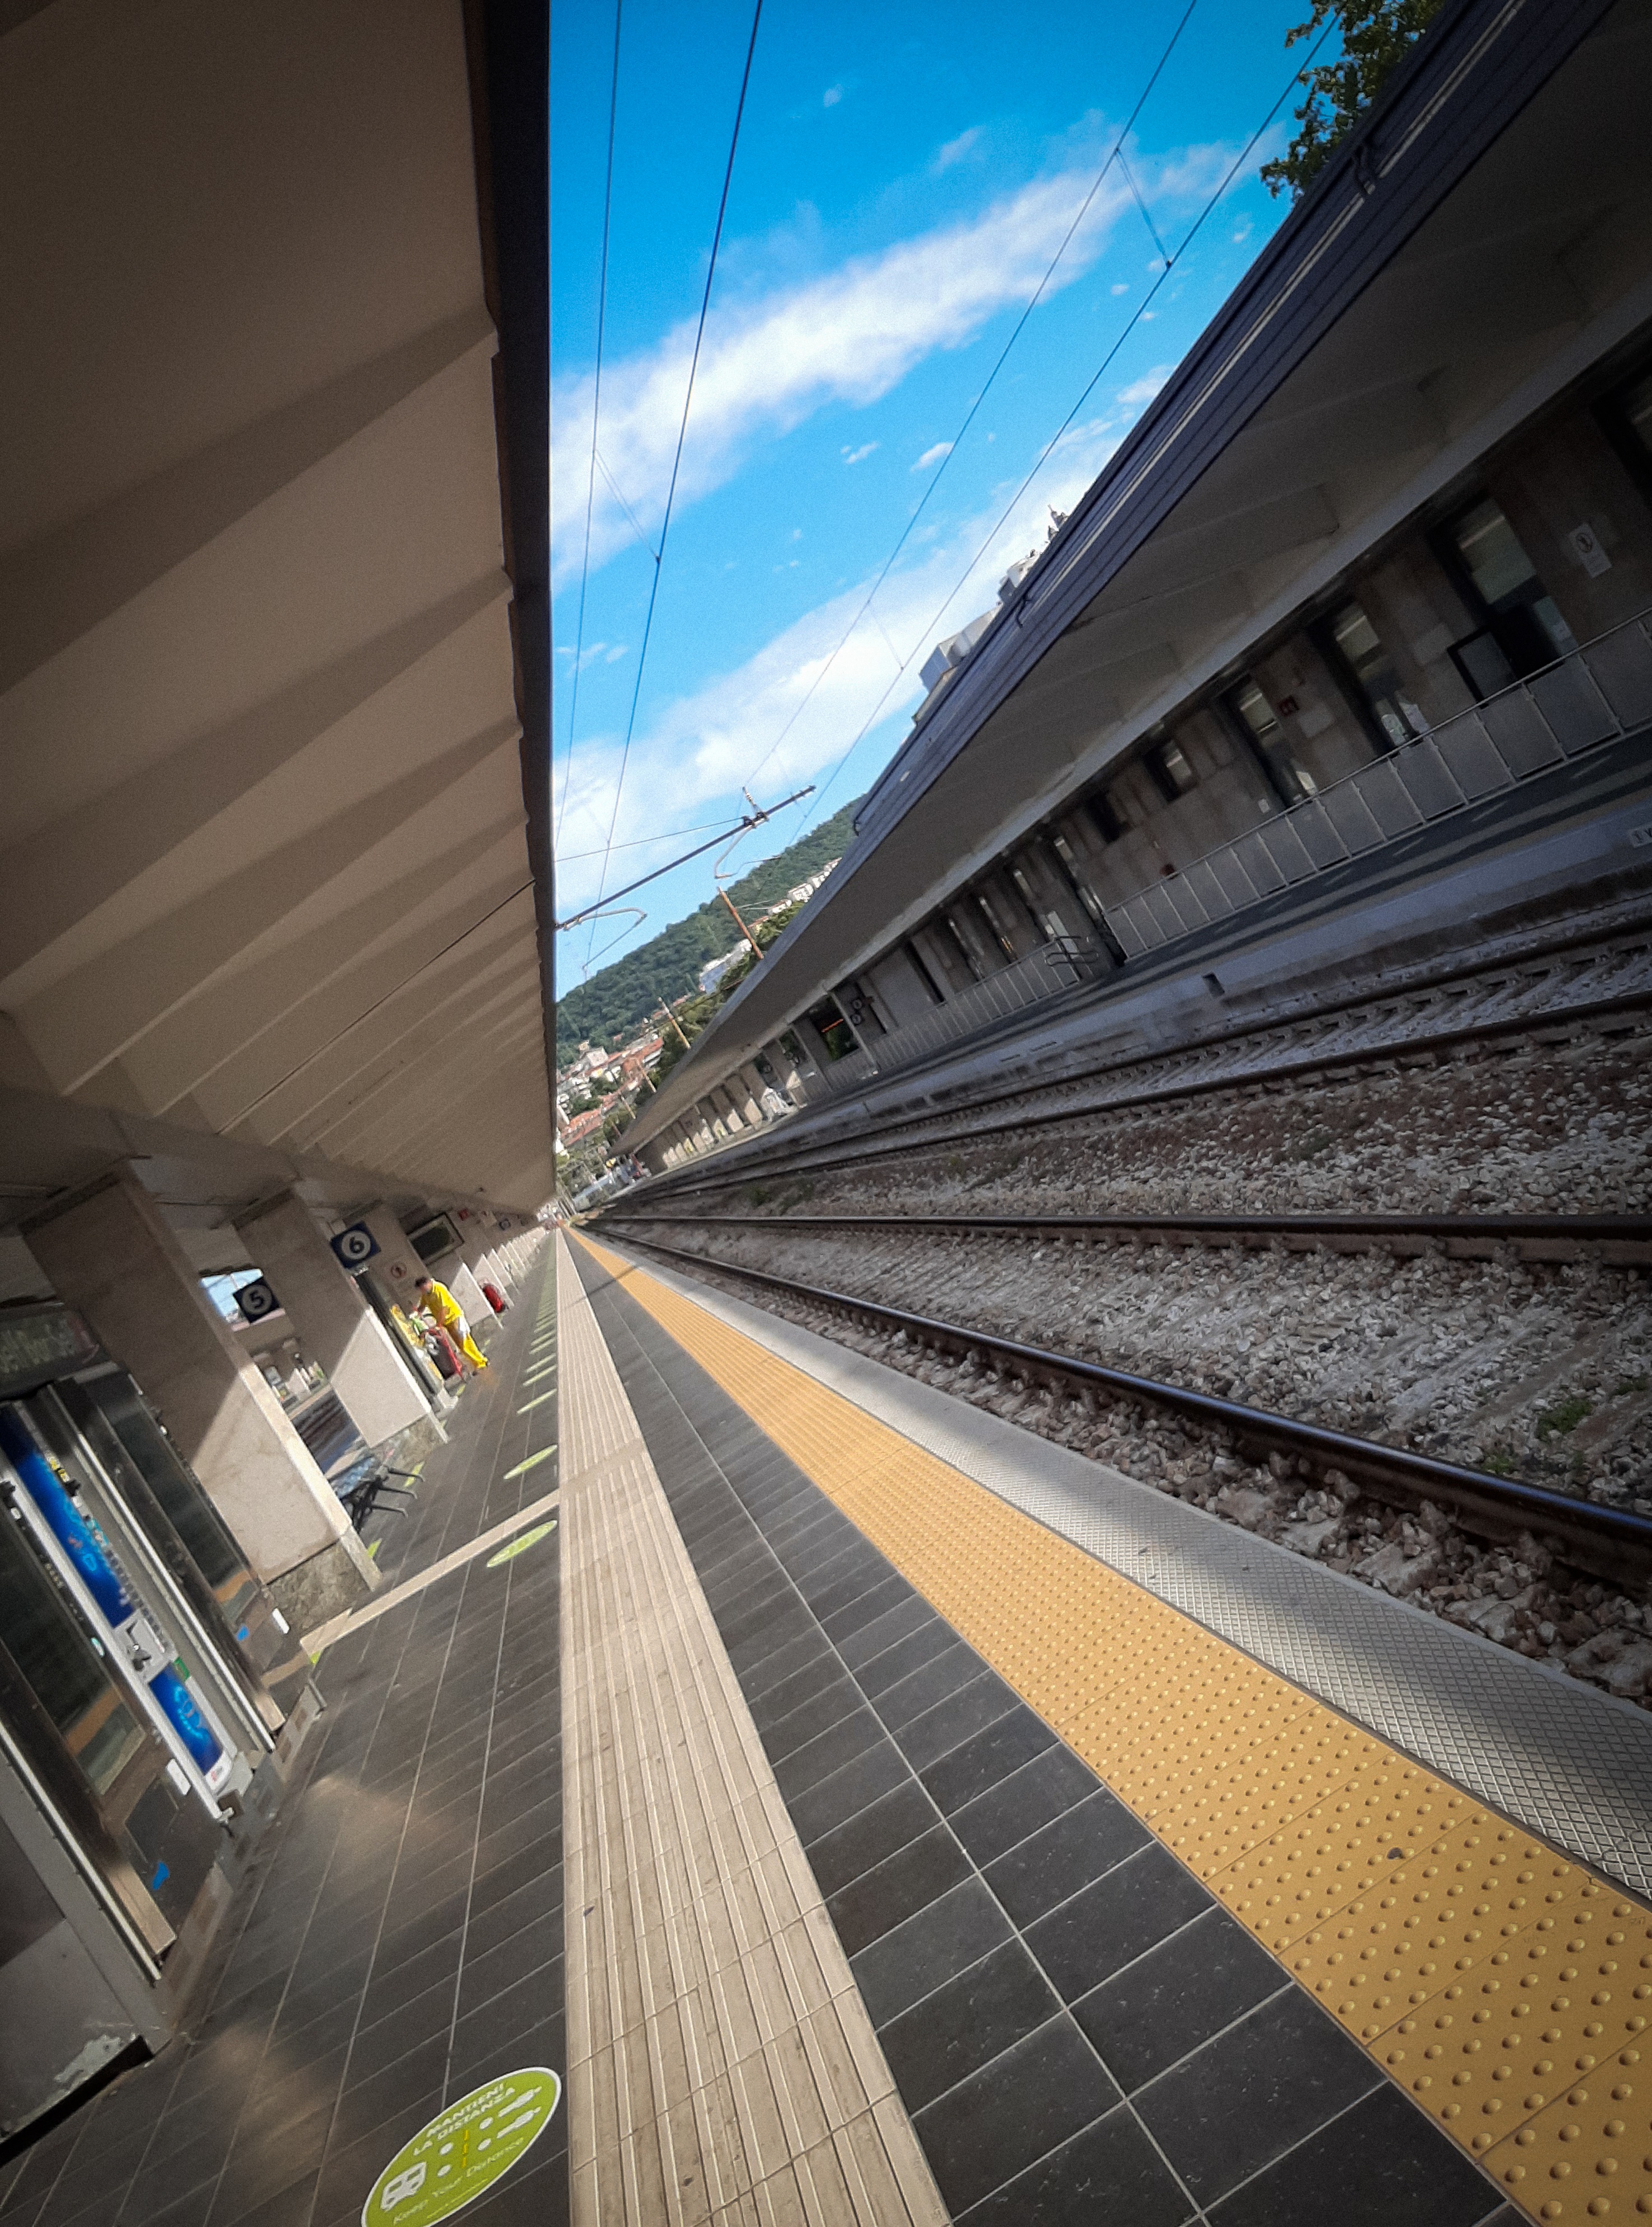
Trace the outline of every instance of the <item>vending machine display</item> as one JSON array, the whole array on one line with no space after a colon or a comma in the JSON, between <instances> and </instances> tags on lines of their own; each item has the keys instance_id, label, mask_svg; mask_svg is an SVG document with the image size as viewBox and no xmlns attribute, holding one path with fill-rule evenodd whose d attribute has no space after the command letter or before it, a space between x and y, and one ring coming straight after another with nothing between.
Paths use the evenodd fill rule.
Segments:
<instances>
[{"instance_id":1,"label":"vending machine display","mask_svg":"<svg viewBox=\"0 0 1652 2227\"><path fill-rule=\"evenodd\" d=\"M286 1720L306 1693L309 1665L223 1520L128 1375L113 1364L64 1308L0 1309L0 2135L15 2132L68 2095L124 2047L165 2040L175 2006L173 1975L220 1896L202 1892L258 1792Z\"/></svg>"}]
</instances>

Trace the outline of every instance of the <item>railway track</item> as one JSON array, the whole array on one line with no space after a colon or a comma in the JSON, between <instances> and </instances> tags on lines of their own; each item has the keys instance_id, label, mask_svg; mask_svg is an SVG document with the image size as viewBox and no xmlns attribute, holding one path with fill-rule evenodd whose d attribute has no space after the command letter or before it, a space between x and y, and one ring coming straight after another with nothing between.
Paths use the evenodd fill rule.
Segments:
<instances>
[{"instance_id":1,"label":"railway track","mask_svg":"<svg viewBox=\"0 0 1652 2227\"><path fill-rule=\"evenodd\" d=\"M1412 1509L1426 1501L1449 1508L1464 1532L1502 1545L1528 1534L1567 1566L1622 1586L1652 1580L1652 1519L1516 1479L1491 1474L1088 1360L691 1251L638 1235L634 1219L621 1234L611 1226L605 1236L659 1256L695 1274L722 1277L906 1339L919 1348L983 1362L992 1373L1094 1401L1134 1403L1226 1439L1248 1455L1289 1457L1321 1478L1340 1474L1379 1499Z\"/></svg>"},{"instance_id":2,"label":"railway track","mask_svg":"<svg viewBox=\"0 0 1652 2227\"><path fill-rule=\"evenodd\" d=\"M857 1122L853 1140L778 1136L726 1146L710 1165L685 1167L648 1182L647 1195L662 1200L726 1191L759 1177L805 1176L1218 1094L1297 1089L1317 1078L1409 1064L1425 1069L1477 1050L1505 1054L1522 1045L1586 1033L1629 1034L1652 1007L1652 946L1642 935L1579 957L1562 954L1487 973L1443 978L1422 987L1222 1030L1183 1048L1158 1052L1137 1049L1040 1082L1022 1073L1015 1081L878 1114L866 1092L838 1102L830 1111Z\"/></svg>"},{"instance_id":3,"label":"railway track","mask_svg":"<svg viewBox=\"0 0 1652 2227\"><path fill-rule=\"evenodd\" d=\"M1405 1215L1349 1213L1279 1216L823 1214L626 1214L622 1210L609 1216L609 1228L630 1231L655 1227L832 1234L913 1233L1017 1237L1061 1242L1118 1241L1170 1246L1284 1246L1289 1249L1385 1250L1406 1255L1438 1248L1456 1258L1491 1258L1507 1246L1520 1258L1558 1261L1591 1257L1618 1266L1652 1265L1652 1216Z\"/></svg>"}]
</instances>

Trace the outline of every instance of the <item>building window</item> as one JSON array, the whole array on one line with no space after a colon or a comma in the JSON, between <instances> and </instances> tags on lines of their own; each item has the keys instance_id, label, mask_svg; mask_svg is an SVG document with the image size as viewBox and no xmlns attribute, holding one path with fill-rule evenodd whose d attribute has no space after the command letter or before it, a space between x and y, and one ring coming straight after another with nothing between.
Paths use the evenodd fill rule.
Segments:
<instances>
[{"instance_id":1,"label":"building window","mask_svg":"<svg viewBox=\"0 0 1652 2227\"><path fill-rule=\"evenodd\" d=\"M1008 930L1007 922L1001 921L994 906L985 892L978 890L974 894L976 906L982 917L989 935L997 944L1008 961L1014 962L1018 955Z\"/></svg>"},{"instance_id":2,"label":"building window","mask_svg":"<svg viewBox=\"0 0 1652 2227\"><path fill-rule=\"evenodd\" d=\"M1084 813L1104 846L1118 841L1130 825L1128 816L1119 809L1107 792L1101 792L1086 800L1083 807Z\"/></svg>"},{"instance_id":3,"label":"building window","mask_svg":"<svg viewBox=\"0 0 1652 2227\"><path fill-rule=\"evenodd\" d=\"M1179 744L1172 738L1145 752L1144 762L1150 775L1167 802L1173 802L1197 785L1197 776Z\"/></svg>"},{"instance_id":4,"label":"building window","mask_svg":"<svg viewBox=\"0 0 1652 2227\"><path fill-rule=\"evenodd\" d=\"M950 913L942 913L936 922L937 930L947 937L956 954L960 963L972 979L978 982L985 978L983 968L974 951Z\"/></svg>"},{"instance_id":5,"label":"building window","mask_svg":"<svg viewBox=\"0 0 1652 2227\"><path fill-rule=\"evenodd\" d=\"M1041 941L1058 941L1071 935L1072 929L1058 913L1040 903L1029 875L1018 863L1011 866L1010 874Z\"/></svg>"},{"instance_id":6,"label":"building window","mask_svg":"<svg viewBox=\"0 0 1652 2227\"><path fill-rule=\"evenodd\" d=\"M1598 406L1598 414L1610 441L1648 499L1652 501L1652 370L1644 370Z\"/></svg>"},{"instance_id":7,"label":"building window","mask_svg":"<svg viewBox=\"0 0 1652 2227\"><path fill-rule=\"evenodd\" d=\"M909 940L902 947L932 1003L939 1005L945 1003L944 995L915 940Z\"/></svg>"},{"instance_id":8,"label":"building window","mask_svg":"<svg viewBox=\"0 0 1652 2227\"><path fill-rule=\"evenodd\" d=\"M1239 737L1249 747L1279 801L1289 806L1316 792L1317 784L1296 759L1279 719L1258 684L1247 677L1229 691L1223 702Z\"/></svg>"},{"instance_id":9,"label":"building window","mask_svg":"<svg viewBox=\"0 0 1652 2227\"><path fill-rule=\"evenodd\" d=\"M1452 659L1472 692L1481 699L1547 666L1578 648L1574 639L1505 514L1495 502L1483 498L1447 525L1438 544L1467 600L1483 621L1477 629L1451 648Z\"/></svg>"},{"instance_id":10,"label":"building window","mask_svg":"<svg viewBox=\"0 0 1652 2227\"><path fill-rule=\"evenodd\" d=\"M1071 845L1064 835L1057 833L1051 836L1052 846L1071 889L1092 922L1100 926L1104 919L1104 908L1100 898L1087 879L1080 862Z\"/></svg>"},{"instance_id":11,"label":"building window","mask_svg":"<svg viewBox=\"0 0 1652 2227\"><path fill-rule=\"evenodd\" d=\"M1403 692L1398 677L1363 606L1352 600L1331 614L1324 627L1324 640L1355 704L1364 715L1374 741L1385 749L1397 747L1426 731L1427 723L1419 708Z\"/></svg>"},{"instance_id":12,"label":"building window","mask_svg":"<svg viewBox=\"0 0 1652 2227\"><path fill-rule=\"evenodd\" d=\"M835 1001L828 999L809 1012L807 1018L821 1039L830 1060L834 1062L858 1049L854 1035Z\"/></svg>"}]
</instances>

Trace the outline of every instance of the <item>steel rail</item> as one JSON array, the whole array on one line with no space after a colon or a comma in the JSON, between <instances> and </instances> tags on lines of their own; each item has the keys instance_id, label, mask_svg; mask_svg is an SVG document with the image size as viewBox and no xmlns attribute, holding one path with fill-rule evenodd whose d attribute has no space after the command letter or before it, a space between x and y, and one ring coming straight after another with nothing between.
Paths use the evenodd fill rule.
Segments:
<instances>
[{"instance_id":1,"label":"steel rail","mask_svg":"<svg viewBox=\"0 0 1652 2227\"><path fill-rule=\"evenodd\" d=\"M1440 1243L1450 1248L1472 1245L1489 1253L1503 1243L1541 1246L1544 1258L1571 1258L1596 1245L1612 1248L1610 1257L1631 1266L1652 1261L1652 1216L1329 1213L1319 1215L1140 1215L736 1214L699 1215L664 1211L647 1215L613 1213L611 1226L632 1228L652 1226L770 1230L958 1233L1061 1239L1114 1236L1223 1244L1249 1240L1386 1246Z\"/></svg>"},{"instance_id":2,"label":"steel rail","mask_svg":"<svg viewBox=\"0 0 1652 2227\"><path fill-rule=\"evenodd\" d=\"M1032 1098L1074 1082L1065 1075L1043 1084L1028 1080L961 1101L956 1108L893 1114L881 1121L871 1107L862 1106L870 1140L857 1146L825 1143L813 1148L801 1139L788 1157L782 1137L772 1139L767 1150L745 1155L738 1170L720 1159L700 1172L686 1168L654 1179L651 1195L660 1196L737 1185L771 1172L799 1173L867 1162L995 1135L1087 1120L1170 1101L1247 1090L1345 1069L1426 1061L1442 1050L1560 1030L1571 1030L1652 1005L1652 987L1642 987L1522 1018L1485 1020L1399 1039L1388 1045L1304 1047L1262 1066L1215 1075L1173 1076L1115 1096L958 1124L979 1107L1013 1098ZM1115 1072L1168 1058L1184 1059L1248 1032L1237 1031L1183 1050L1140 1054L1116 1063ZM1254 1033L1312 1024L1307 1020L1265 1024ZM896 1143L897 1133L921 1128L925 1133ZM849 1110L857 1101L847 1095L833 1109Z\"/></svg>"},{"instance_id":3,"label":"steel rail","mask_svg":"<svg viewBox=\"0 0 1652 2227\"><path fill-rule=\"evenodd\" d=\"M1305 1457L1321 1469L1336 1469L1367 1488L1449 1503L1477 1531L1501 1541L1529 1531L1574 1566L1619 1583L1652 1574L1652 1519L1304 1421L973 1328L640 1238L620 1240L692 1269L707 1270L810 1304L826 1306L940 1349L983 1352L1013 1375L1147 1405L1228 1434L1247 1445Z\"/></svg>"}]
</instances>

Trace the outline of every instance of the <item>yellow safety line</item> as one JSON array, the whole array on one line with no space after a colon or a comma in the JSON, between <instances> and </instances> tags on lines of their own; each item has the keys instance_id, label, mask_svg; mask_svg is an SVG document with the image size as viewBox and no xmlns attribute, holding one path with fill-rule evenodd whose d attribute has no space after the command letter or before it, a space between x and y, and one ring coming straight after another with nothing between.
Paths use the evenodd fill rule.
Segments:
<instances>
[{"instance_id":1,"label":"yellow safety line","mask_svg":"<svg viewBox=\"0 0 1652 2227\"><path fill-rule=\"evenodd\" d=\"M1548 2223L1652 2214L1652 2077L1642 2065L1643 2035L1652 2008L1652 1913L1629 1895L1482 1804L619 1256L582 1238L589 1250L1421 2107L1472 2155L1528 2217Z\"/></svg>"}]
</instances>

